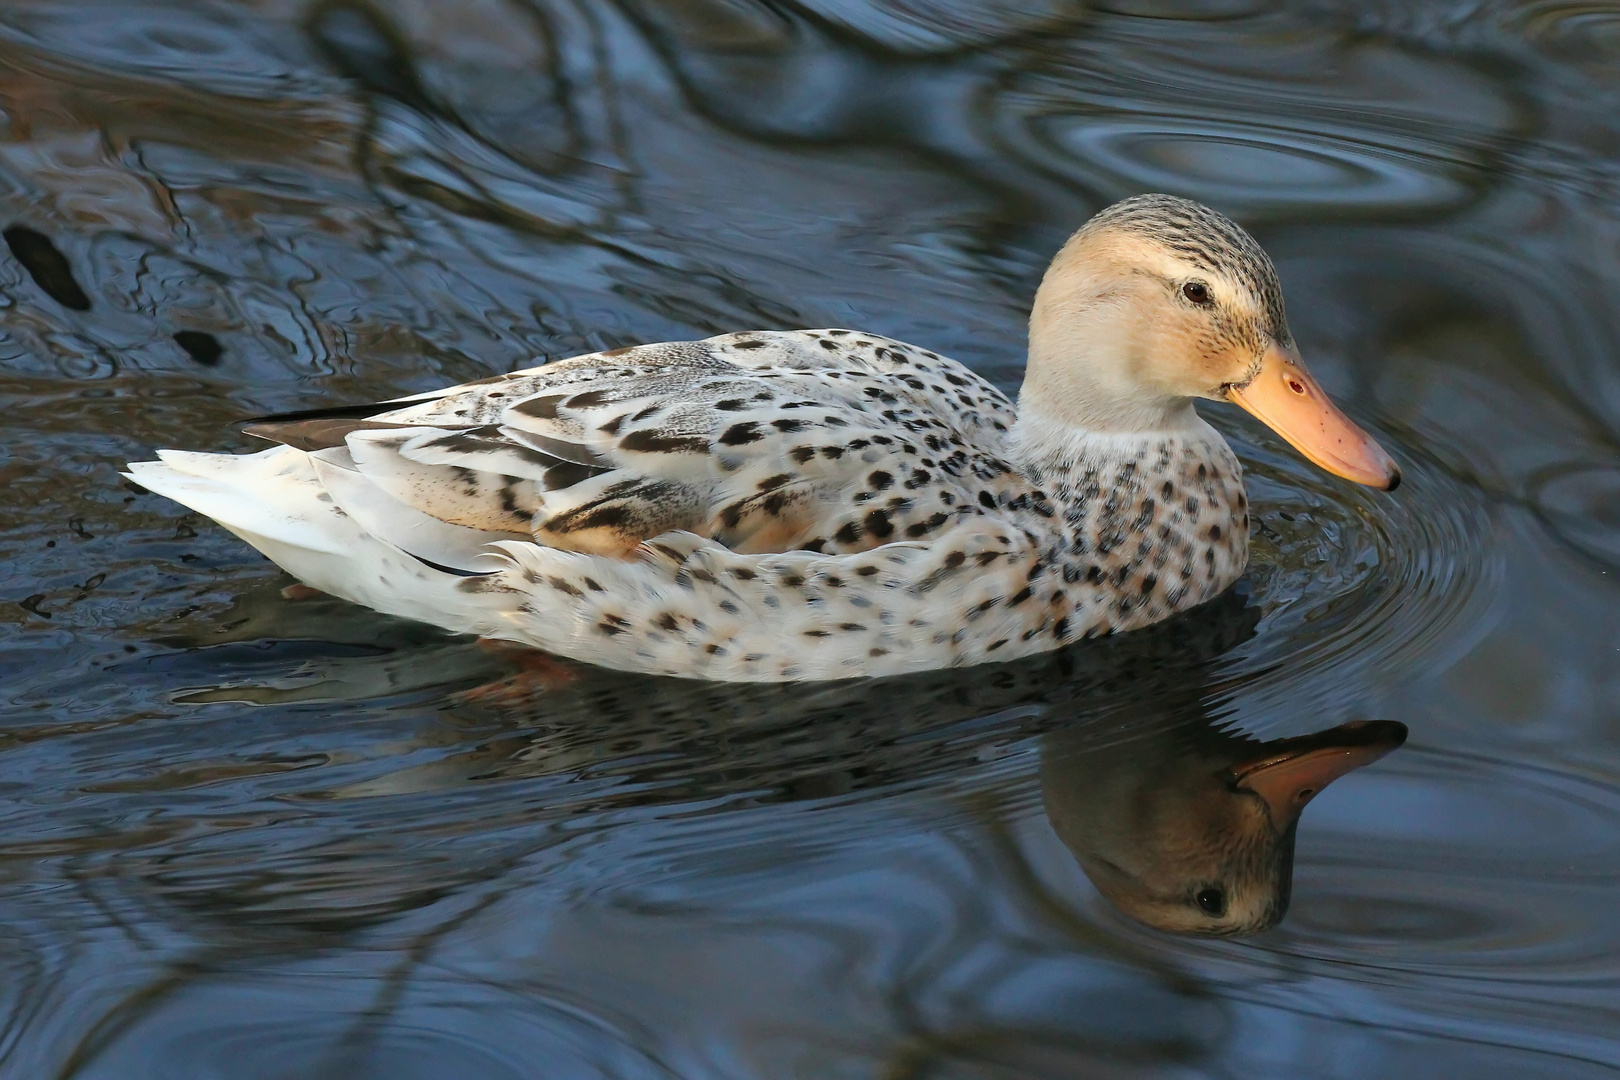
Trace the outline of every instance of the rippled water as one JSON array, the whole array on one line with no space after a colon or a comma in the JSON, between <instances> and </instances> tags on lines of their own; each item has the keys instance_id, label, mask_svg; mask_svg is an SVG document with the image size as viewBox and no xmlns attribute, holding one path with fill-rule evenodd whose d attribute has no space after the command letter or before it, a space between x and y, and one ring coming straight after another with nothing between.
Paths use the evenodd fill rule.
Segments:
<instances>
[{"instance_id":1,"label":"rippled water","mask_svg":"<svg viewBox=\"0 0 1620 1080\"><path fill-rule=\"evenodd\" d=\"M0 396L0 555L0 1077L1596 1077L1620 1065L1620 326L1620 13L1606 4L1115 0L1082 8L1049 0L619 0L13 2L0 9ZM155 446L247 449L232 421L266 412L402 394L591 349L756 327L856 325L952 354L1014 389L1028 299L1050 253L1094 209L1142 189L1199 197L1242 219L1277 258L1297 337L1326 386L1398 456L1409 480L1393 498L1332 481L1236 413L1207 408L1244 457L1255 503L1254 567L1235 595L1167 626L1020 664L875 683L804 688L703 686L565 667L537 674L471 642L328 600L283 600L287 579L230 535L116 476ZM1101 898L1056 830L1065 793L1114 776L1173 802L1177 754L1238 754L1233 727L1270 739L1372 717L1408 725L1407 747L1320 795L1299 827L1289 919L1254 938L1188 939L1141 927Z\"/></svg>"}]
</instances>

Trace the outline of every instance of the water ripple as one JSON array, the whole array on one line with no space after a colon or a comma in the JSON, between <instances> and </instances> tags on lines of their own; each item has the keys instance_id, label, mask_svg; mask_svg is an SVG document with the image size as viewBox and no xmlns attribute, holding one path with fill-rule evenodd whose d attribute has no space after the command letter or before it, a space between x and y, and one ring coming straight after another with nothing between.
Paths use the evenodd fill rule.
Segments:
<instances>
[{"instance_id":1,"label":"water ripple","mask_svg":"<svg viewBox=\"0 0 1620 1080\"><path fill-rule=\"evenodd\" d=\"M1400 973L1415 984L1432 977L1485 983L1610 983L1615 976L1612 958L1620 948L1620 929L1593 902L1620 883L1620 795L1611 784L1571 772L1453 754L1439 755L1418 750L1365 779L1368 800L1380 807L1376 819L1360 823L1361 838L1342 832L1351 821L1327 819L1313 857L1301 862L1298 890L1302 913L1283 934L1305 954L1329 962L1353 959L1358 968Z\"/></svg>"},{"instance_id":2,"label":"water ripple","mask_svg":"<svg viewBox=\"0 0 1620 1080\"><path fill-rule=\"evenodd\" d=\"M1469 649L1488 629L1504 571L1503 555L1494 541L1490 513L1477 491L1461 483L1429 455L1384 438L1401 460L1404 484L1393 494L1378 493L1330 478L1269 435L1247 428L1227 433L1242 449L1253 508L1250 581L1265 616L1255 642L1239 648L1231 676L1244 682L1245 699L1253 708L1269 702L1297 715L1327 704L1340 709L1354 701L1367 680L1442 667Z\"/></svg>"},{"instance_id":3,"label":"water ripple","mask_svg":"<svg viewBox=\"0 0 1620 1080\"><path fill-rule=\"evenodd\" d=\"M1022 118L1030 139L1008 132L1028 154L1049 167L1106 194L1165 189L1262 217L1298 217L1303 211L1340 217L1377 211L1413 213L1456 207L1473 198L1490 164L1524 120L1522 106L1467 67L1419 57L1377 41L1289 34L1283 25L1261 46L1266 79L1256 78L1253 54L1240 69L1221 60L1237 27L1216 23L1188 29L1172 43L1122 20L1104 23L1095 38L1017 75L1000 99L1000 107ZM1324 68L1336 71L1331 83L1316 77Z\"/></svg>"}]
</instances>

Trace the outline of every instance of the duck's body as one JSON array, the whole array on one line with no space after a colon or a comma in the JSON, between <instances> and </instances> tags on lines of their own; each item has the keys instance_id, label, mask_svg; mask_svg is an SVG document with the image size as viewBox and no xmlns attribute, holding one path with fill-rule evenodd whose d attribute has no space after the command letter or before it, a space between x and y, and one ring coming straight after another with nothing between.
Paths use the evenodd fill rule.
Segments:
<instances>
[{"instance_id":1,"label":"duck's body","mask_svg":"<svg viewBox=\"0 0 1620 1080\"><path fill-rule=\"evenodd\" d=\"M389 612L630 670L735 680L821 679L888 674L1028 655L1086 636L1142 626L1221 592L1245 569L1247 525L1238 465L1223 439L1200 420L1154 438L1067 435L1022 423L1003 394L958 363L884 337L832 330L749 333L586 355L383 408L370 416L282 422L276 434L295 442L247 457L164 452L164 462L133 465L138 481L216 518L310 586Z\"/></svg>"},{"instance_id":2,"label":"duck's body","mask_svg":"<svg viewBox=\"0 0 1620 1080\"><path fill-rule=\"evenodd\" d=\"M1248 513L1238 463L1223 439L1196 415L1189 394L1150 371L1161 328L1119 341L1117 280L1101 274L1071 281L1087 250L1117 239L1115 231L1079 232L1046 277L1032 322L1030 371L1019 407L962 365L915 346L848 330L754 332L596 353L391 403L280 418L248 429L284 444L251 457L162 451L163 460L130 466L137 481L220 521L309 586L388 612L626 670L739 681L848 678L979 663L1045 651L1085 636L1137 628L1217 595L1245 570ZM1204 357L1289 344L1278 297L1250 303L1265 328L1221 326L1192 344ZM1136 361L1124 377L1107 363L1072 363L1077 333L1092 347ZM1262 374L1259 358L1245 380L1226 379L1221 390L1244 390ZM1211 212L1225 239L1252 240Z\"/></svg>"}]
</instances>

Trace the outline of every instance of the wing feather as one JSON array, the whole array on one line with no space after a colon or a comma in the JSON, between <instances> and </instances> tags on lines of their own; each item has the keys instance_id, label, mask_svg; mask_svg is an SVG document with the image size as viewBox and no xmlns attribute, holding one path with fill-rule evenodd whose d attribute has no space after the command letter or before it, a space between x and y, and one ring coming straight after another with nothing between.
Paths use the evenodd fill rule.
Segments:
<instances>
[{"instance_id":1,"label":"wing feather","mask_svg":"<svg viewBox=\"0 0 1620 1080\"><path fill-rule=\"evenodd\" d=\"M318 478L335 503L367 532L426 562L469 573L487 573L495 569L485 545L504 540L527 539L527 534L510 531L473 529L454 524L398 501L351 464L346 451L334 448L311 453L310 459Z\"/></svg>"},{"instance_id":2,"label":"wing feather","mask_svg":"<svg viewBox=\"0 0 1620 1080\"><path fill-rule=\"evenodd\" d=\"M1002 395L956 362L889 339L837 330L750 333L592 354L393 402L266 418L253 432L306 449L347 448L352 471L332 455L321 468L368 519L386 523L391 542L442 565L469 568L473 541L486 534L525 535L547 546L623 555L648 538L673 530L692 530L743 552L861 550L900 539L923 539L983 506L1008 468L1000 459L1014 410ZM435 532L412 514L437 522L456 532Z\"/></svg>"}]
</instances>

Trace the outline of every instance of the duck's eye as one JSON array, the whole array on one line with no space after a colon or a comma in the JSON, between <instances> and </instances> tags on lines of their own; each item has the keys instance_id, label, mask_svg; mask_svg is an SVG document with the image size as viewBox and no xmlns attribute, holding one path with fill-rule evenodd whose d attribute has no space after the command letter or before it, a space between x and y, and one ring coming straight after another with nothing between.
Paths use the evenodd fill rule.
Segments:
<instances>
[{"instance_id":1,"label":"duck's eye","mask_svg":"<svg viewBox=\"0 0 1620 1080\"><path fill-rule=\"evenodd\" d=\"M1196 304L1205 305L1213 301L1207 284L1201 281L1193 280L1185 283L1181 290L1186 299Z\"/></svg>"},{"instance_id":2,"label":"duck's eye","mask_svg":"<svg viewBox=\"0 0 1620 1080\"><path fill-rule=\"evenodd\" d=\"M1197 904L1204 913L1212 917L1220 917L1225 913L1226 905L1226 897L1222 889L1211 887L1202 890L1197 893L1195 899Z\"/></svg>"}]
</instances>

